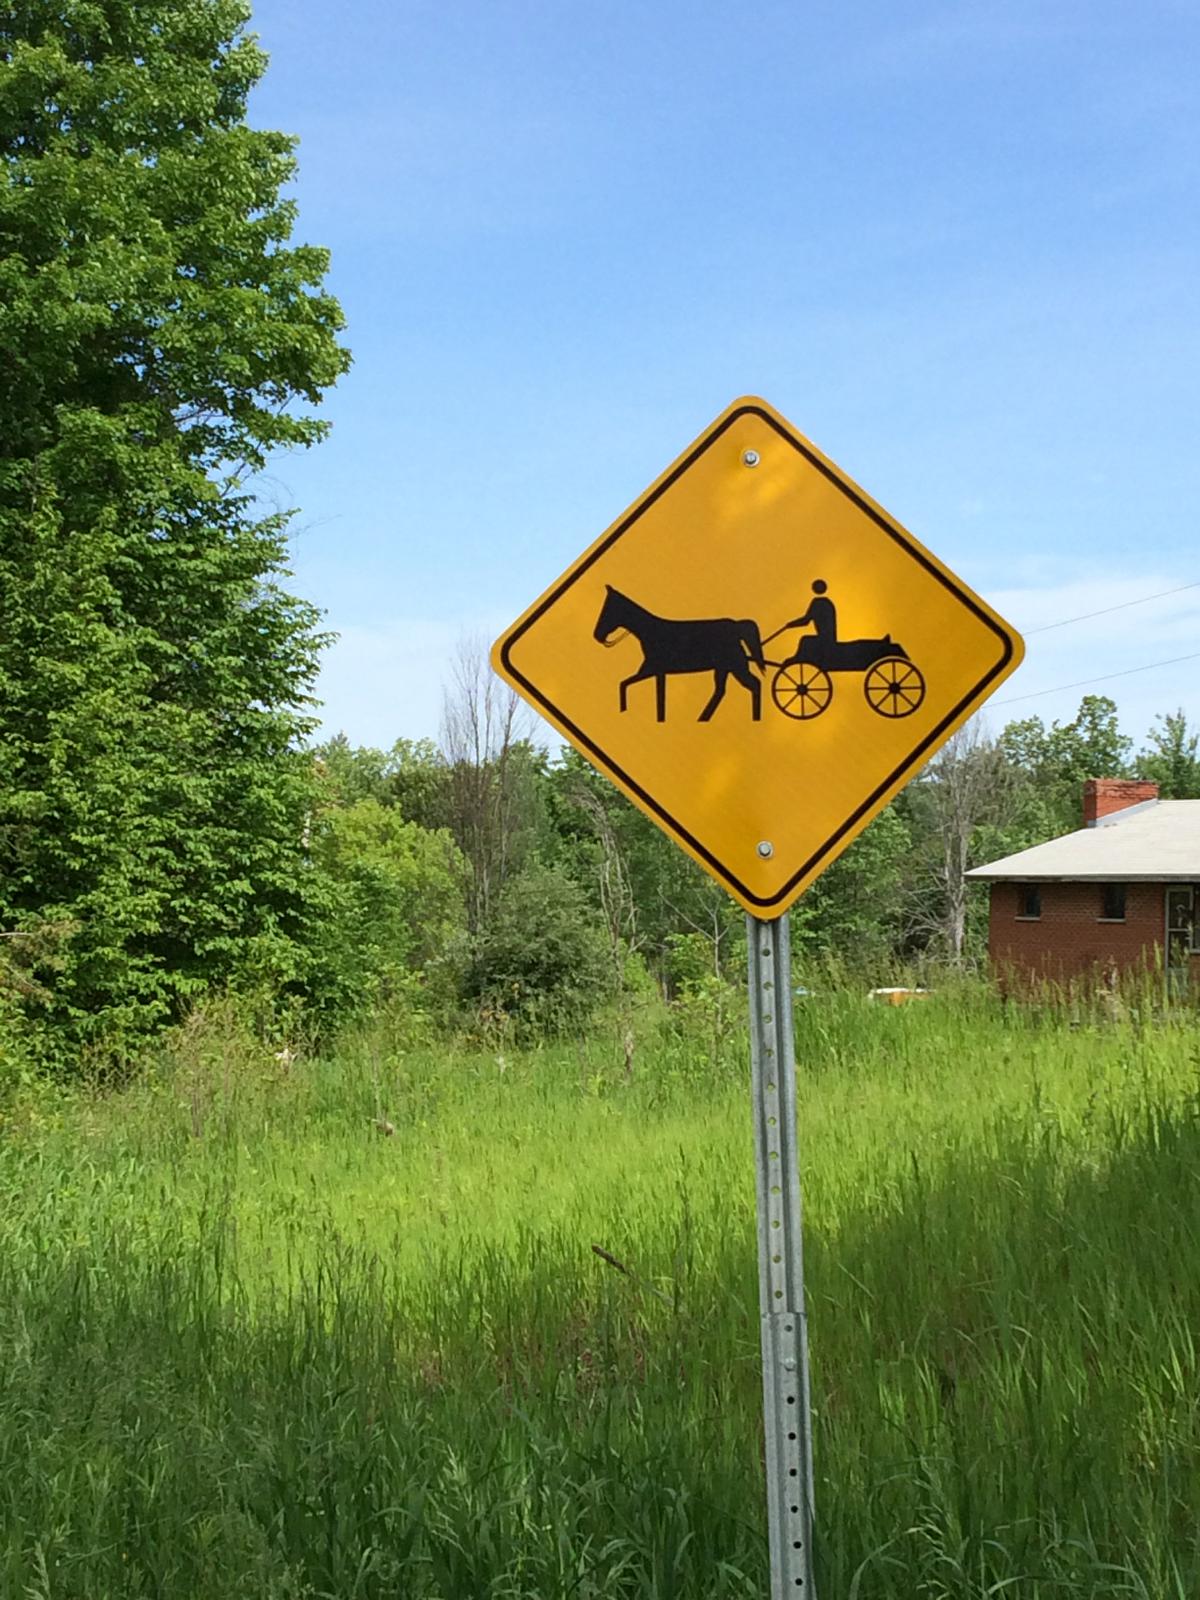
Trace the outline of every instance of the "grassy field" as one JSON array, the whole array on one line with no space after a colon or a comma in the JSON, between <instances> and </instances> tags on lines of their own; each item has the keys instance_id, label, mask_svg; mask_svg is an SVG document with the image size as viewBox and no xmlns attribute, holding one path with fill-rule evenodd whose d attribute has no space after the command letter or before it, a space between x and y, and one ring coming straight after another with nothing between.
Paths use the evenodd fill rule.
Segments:
<instances>
[{"instance_id":1,"label":"grassy field","mask_svg":"<svg viewBox=\"0 0 1200 1600\"><path fill-rule=\"evenodd\" d=\"M164 1067L124 1092L31 1103L0 1126L0 1594L5 1600L212 1599L759 1597L766 1583L751 1124L745 1043L732 1038L714 1065L707 1048L649 1029L628 1084L618 1046L607 1039L524 1054L409 1052L376 1029L325 1060L281 1064L216 1021L192 1029ZM805 1000L798 1018L799 1097L816 1438L818 1585L822 1600L1078 1596L1192 1600L1200 1593L1200 1042L1194 1023L1082 1022L1010 1008L966 991L898 1010L839 995ZM631 1278L598 1259L596 1243L630 1266Z\"/></svg>"}]
</instances>

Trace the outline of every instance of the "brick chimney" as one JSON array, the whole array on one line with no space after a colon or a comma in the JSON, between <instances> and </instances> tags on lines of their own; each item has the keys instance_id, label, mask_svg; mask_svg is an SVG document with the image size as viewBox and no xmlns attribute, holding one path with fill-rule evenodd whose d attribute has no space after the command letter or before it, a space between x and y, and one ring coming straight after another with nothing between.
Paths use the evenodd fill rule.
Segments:
<instances>
[{"instance_id":1,"label":"brick chimney","mask_svg":"<svg viewBox=\"0 0 1200 1600\"><path fill-rule=\"evenodd\" d=\"M1085 780L1083 792L1083 821L1085 827L1093 827L1106 817L1130 807L1157 800L1159 796L1158 784L1152 781L1100 778Z\"/></svg>"}]
</instances>

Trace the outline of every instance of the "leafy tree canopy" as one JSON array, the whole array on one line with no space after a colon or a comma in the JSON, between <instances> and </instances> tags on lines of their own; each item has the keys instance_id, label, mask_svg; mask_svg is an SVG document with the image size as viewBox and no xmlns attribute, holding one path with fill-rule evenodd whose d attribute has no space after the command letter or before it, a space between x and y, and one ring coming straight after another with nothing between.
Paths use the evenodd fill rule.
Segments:
<instances>
[{"instance_id":1,"label":"leafy tree canopy","mask_svg":"<svg viewBox=\"0 0 1200 1600\"><path fill-rule=\"evenodd\" d=\"M1106 696L1084 696L1077 715L1069 724L1053 723L1047 728L1037 716L1008 724L999 737L997 746L1023 781L1017 800L1013 850L1081 827L1082 788L1087 778L1124 776L1129 772L1132 740L1119 731L1117 706Z\"/></svg>"},{"instance_id":2,"label":"leafy tree canopy","mask_svg":"<svg viewBox=\"0 0 1200 1600\"><path fill-rule=\"evenodd\" d=\"M1200 734L1190 730L1182 708L1175 713L1156 717L1157 726L1150 731L1148 748L1138 757L1138 771L1146 778L1158 782L1161 796L1168 799L1200 799Z\"/></svg>"},{"instance_id":3,"label":"leafy tree canopy","mask_svg":"<svg viewBox=\"0 0 1200 1600\"><path fill-rule=\"evenodd\" d=\"M321 1007L343 1017L405 996L434 978L446 989L446 965L463 923L461 862L449 832L424 829L373 798L361 798L348 806L328 808L315 827L314 855L326 878L331 904L312 932L317 958L312 988Z\"/></svg>"},{"instance_id":4,"label":"leafy tree canopy","mask_svg":"<svg viewBox=\"0 0 1200 1600\"><path fill-rule=\"evenodd\" d=\"M292 139L245 125L247 96L266 65L239 0L19 0L0 15L0 496L0 915L9 929L48 921L76 926L45 1012L85 1033L157 1021L204 985L247 967L279 981L303 982L302 928L308 885L301 841L312 798L312 762L296 749L321 640L315 611L284 592L285 517L261 518L243 482L276 446L313 444L324 430L307 409L346 367L338 304L322 289L326 252L288 243L296 213L280 193L294 171Z\"/></svg>"}]
</instances>

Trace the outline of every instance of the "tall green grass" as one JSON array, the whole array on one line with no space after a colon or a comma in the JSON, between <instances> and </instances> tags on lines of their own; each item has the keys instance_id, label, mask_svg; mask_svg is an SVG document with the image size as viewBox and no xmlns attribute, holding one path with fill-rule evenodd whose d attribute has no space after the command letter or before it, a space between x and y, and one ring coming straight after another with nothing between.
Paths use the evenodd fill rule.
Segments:
<instances>
[{"instance_id":1,"label":"tall green grass","mask_svg":"<svg viewBox=\"0 0 1200 1600\"><path fill-rule=\"evenodd\" d=\"M218 1017L190 1032L166 1063L123 1092L30 1103L9 1116L0 1146L0 1592L2 1597L439 1597L760 1596L766 1584L752 1142L744 1040L733 1039L718 1059L665 1024L642 1040L630 1082L615 1040L521 1054L409 1052L379 1029L347 1041L334 1059L282 1064ZM895 1010L836 993L802 1002L798 1020L799 1104L816 1437L818 1577L822 1598L1200 1596L1200 1040L1190 1022L1094 1019L1008 1007L967 989ZM595 1243L629 1267L622 1275L591 1251Z\"/></svg>"}]
</instances>

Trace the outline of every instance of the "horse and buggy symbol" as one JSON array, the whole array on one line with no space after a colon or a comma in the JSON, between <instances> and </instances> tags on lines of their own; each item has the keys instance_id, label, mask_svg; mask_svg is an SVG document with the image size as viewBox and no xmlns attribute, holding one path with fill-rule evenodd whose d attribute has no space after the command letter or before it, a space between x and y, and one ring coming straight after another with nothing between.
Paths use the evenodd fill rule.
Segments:
<instances>
[{"instance_id":1,"label":"horse and buggy symbol","mask_svg":"<svg viewBox=\"0 0 1200 1600\"><path fill-rule=\"evenodd\" d=\"M836 611L822 580L815 580L809 610L763 638L754 620L725 618L678 620L659 617L609 585L593 635L597 641L610 647L631 634L642 648L643 660L638 670L621 681L619 691L620 711L626 711L630 687L653 678L656 690L656 721L665 721L667 676L712 671L715 687L698 720L708 721L724 697L730 676L750 692L753 721L761 720L762 683L752 669L769 676L770 695L776 708L791 719L810 720L823 714L833 702L835 674L860 674L867 706L882 718L895 719L911 716L925 700L925 678L902 645L888 636L872 639L838 640ZM801 638L794 653L782 660L767 659L763 648L788 631L810 626L816 631Z\"/></svg>"}]
</instances>

